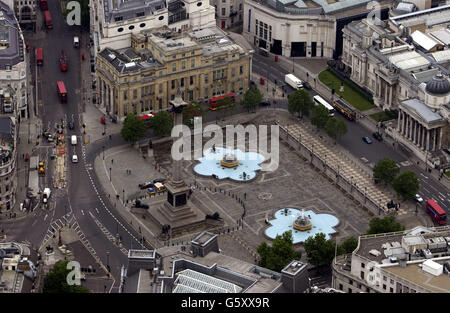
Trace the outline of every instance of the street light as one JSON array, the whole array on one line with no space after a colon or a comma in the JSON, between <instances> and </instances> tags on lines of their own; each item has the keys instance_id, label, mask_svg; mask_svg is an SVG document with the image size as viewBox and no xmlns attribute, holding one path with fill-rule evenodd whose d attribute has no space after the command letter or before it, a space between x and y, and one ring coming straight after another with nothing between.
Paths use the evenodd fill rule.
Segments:
<instances>
[{"instance_id":1,"label":"street light","mask_svg":"<svg viewBox=\"0 0 450 313\"><path fill-rule=\"evenodd\" d=\"M110 269L109 262L109 251L106 252L107 258L107 262L108 276L109 276Z\"/></svg>"},{"instance_id":2,"label":"street light","mask_svg":"<svg viewBox=\"0 0 450 313\"><path fill-rule=\"evenodd\" d=\"M105 158L105 152L104 149L105 151L105 146L102 146L103 152L103 161Z\"/></svg>"},{"instance_id":3,"label":"street light","mask_svg":"<svg viewBox=\"0 0 450 313\"><path fill-rule=\"evenodd\" d=\"M109 168L110 172L110 182L112 179L111 174L112 168L111 167Z\"/></svg>"},{"instance_id":4,"label":"street light","mask_svg":"<svg viewBox=\"0 0 450 313\"><path fill-rule=\"evenodd\" d=\"M123 203L125 206L125 199L124 194L125 190L123 188Z\"/></svg>"}]
</instances>

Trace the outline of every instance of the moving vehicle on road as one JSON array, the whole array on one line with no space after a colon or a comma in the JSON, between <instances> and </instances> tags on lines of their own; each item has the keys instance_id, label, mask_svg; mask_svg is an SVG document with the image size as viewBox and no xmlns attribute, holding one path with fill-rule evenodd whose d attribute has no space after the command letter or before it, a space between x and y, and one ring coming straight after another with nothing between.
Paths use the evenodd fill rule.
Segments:
<instances>
[{"instance_id":1,"label":"moving vehicle on road","mask_svg":"<svg viewBox=\"0 0 450 313\"><path fill-rule=\"evenodd\" d=\"M57 84L57 90L59 98L61 102L62 103L67 102L67 91L63 81L58 81Z\"/></svg>"},{"instance_id":2,"label":"moving vehicle on road","mask_svg":"<svg viewBox=\"0 0 450 313\"><path fill-rule=\"evenodd\" d=\"M43 49L41 48L36 48L35 51L36 61L36 65L41 66L43 65Z\"/></svg>"},{"instance_id":3,"label":"moving vehicle on road","mask_svg":"<svg viewBox=\"0 0 450 313\"><path fill-rule=\"evenodd\" d=\"M230 106L234 106L235 98L233 93L215 97L209 99L209 102L210 110L214 111L218 109L223 109ZM227 97L231 99L230 104L226 105L221 105L217 106L217 102L218 102L223 99L227 98Z\"/></svg>"},{"instance_id":4,"label":"moving vehicle on road","mask_svg":"<svg viewBox=\"0 0 450 313\"><path fill-rule=\"evenodd\" d=\"M357 114L356 116L356 111L353 109L348 105L341 100L340 101L339 99L334 101L333 105L335 108L337 110L342 114L349 120L351 121L355 121Z\"/></svg>"},{"instance_id":5,"label":"moving vehicle on road","mask_svg":"<svg viewBox=\"0 0 450 313\"><path fill-rule=\"evenodd\" d=\"M374 132L372 135L373 137L379 141L382 141L383 140L382 137L381 133L377 132Z\"/></svg>"},{"instance_id":6,"label":"moving vehicle on road","mask_svg":"<svg viewBox=\"0 0 450 313\"><path fill-rule=\"evenodd\" d=\"M71 144L74 145L72 146L77 145L77 136L76 135L72 135L71 138Z\"/></svg>"},{"instance_id":7,"label":"moving vehicle on road","mask_svg":"<svg viewBox=\"0 0 450 313\"><path fill-rule=\"evenodd\" d=\"M372 141L368 136L364 136L363 138L362 136L362 139L365 143L370 144L372 143Z\"/></svg>"},{"instance_id":8,"label":"moving vehicle on road","mask_svg":"<svg viewBox=\"0 0 450 313\"><path fill-rule=\"evenodd\" d=\"M47 0L41 0L39 1L40 7L40 8L43 12L44 11L48 10L48 5Z\"/></svg>"},{"instance_id":9,"label":"moving vehicle on road","mask_svg":"<svg viewBox=\"0 0 450 313\"><path fill-rule=\"evenodd\" d=\"M74 36L73 44L74 48L79 48L79 38L78 36Z\"/></svg>"},{"instance_id":10,"label":"moving vehicle on road","mask_svg":"<svg viewBox=\"0 0 450 313\"><path fill-rule=\"evenodd\" d=\"M51 192L50 188L44 188L43 194L43 198L42 199L44 204L48 203L48 199L50 198Z\"/></svg>"},{"instance_id":11,"label":"moving vehicle on road","mask_svg":"<svg viewBox=\"0 0 450 313\"><path fill-rule=\"evenodd\" d=\"M444 210L437 204L435 200L431 199L430 199L426 201L426 211L431 217L434 222L439 225L445 225L447 224L446 219L446 214Z\"/></svg>"},{"instance_id":12,"label":"moving vehicle on road","mask_svg":"<svg viewBox=\"0 0 450 313\"><path fill-rule=\"evenodd\" d=\"M152 118L156 115L152 113L150 113L145 115L139 116L139 119L144 121L146 123L146 127L149 128L150 128L151 117Z\"/></svg>"},{"instance_id":13,"label":"moving vehicle on road","mask_svg":"<svg viewBox=\"0 0 450 313\"><path fill-rule=\"evenodd\" d=\"M61 72L66 72L68 69L67 58L64 50L61 50L60 57L60 68Z\"/></svg>"},{"instance_id":14,"label":"moving vehicle on road","mask_svg":"<svg viewBox=\"0 0 450 313\"><path fill-rule=\"evenodd\" d=\"M303 82L303 88L304 88L308 90L312 90L312 89L311 85L307 82Z\"/></svg>"},{"instance_id":15,"label":"moving vehicle on road","mask_svg":"<svg viewBox=\"0 0 450 313\"><path fill-rule=\"evenodd\" d=\"M285 82L293 88L297 90L304 87L301 80L292 74L286 74L285 77Z\"/></svg>"},{"instance_id":16,"label":"moving vehicle on road","mask_svg":"<svg viewBox=\"0 0 450 313\"><path fill-rule=\"evenodd\" d=\"M68 125L69 129L72 130L74 129L74 122L72 121L70 121Z\"/></svg>"},{"instance_id":17,"label":"moving vehicle on road","mask_svg":"<svg viewBox=\"0 0 450 313\"><path fill-rule=\"evenodd\" d=\"M330 116L334 116L335 110L331 104L330 104L326 101L320 96L319 95L315 95L313 98L315 105L321 105L326 108L329 112Z\"/></svg>"},{"instance_id":18,"label":"moving vehicle on road","mask_svg":"<svg viewBox=\"0 0 450 313\"><path fill-rule=\"evenodd\" d=\"M44 10L44 20L46 28L50 30L51 29L53 29L52 17L51 16L50 11L46 10L45 12Z\"/></svg>"},{"instance_id":19,"label":"moving vehicle on road","mask_svg":"<svg viewBox=\"0 0 450 313\"><path fill-rule=\"evenodd\" d=\"M78 158L76 154L75 153L72 157L72 162L74 163L78 163Z\"/></svg>"},{"instance_id":20,"label":"moving vehicle on road","mask_svg":"<svg viewBox=\"0 0 450 313\"><path fill-rule=\"evenodd\" d=\"M418 194L416 194L415 197L415 201L419 203L422 203L423 202L423 198Z\"/></svg>"}]
</instances>

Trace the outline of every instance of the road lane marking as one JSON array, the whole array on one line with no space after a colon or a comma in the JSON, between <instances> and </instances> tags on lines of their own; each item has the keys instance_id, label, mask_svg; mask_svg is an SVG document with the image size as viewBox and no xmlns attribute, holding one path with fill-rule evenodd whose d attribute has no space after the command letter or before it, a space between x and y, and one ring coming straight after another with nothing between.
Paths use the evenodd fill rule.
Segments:
<instances>
[{"instance_id":1,"label":"road lane marking","mask_svg":"<svg viewBox=\"0 0 450 313\"><path fill-rule=\"evenodd\" d=\"M98 208L95 208L96 211L99 215L99 211Z\"/></svg>"},{"instance_id":2,"label":"road lane marking","mask_svg":"<svg viewBox=\"0 0 450 313\"><path fill-rule=\"evenodd\" d=\"M81 208L81 212L84 217L84 212Z\"/></svg>"},{"instance_id":3,"label":"road lane marking","mask_svg":"<svg viewBox=\"0 0 450 313\"><path fill-rule=\"evenodd\" d=\"M429 178L422 173L420 173L420 175L426 178L427 179Z\"/></svg>"},{"instance_id":4,"label":"road lane marking","mask_svg":"<svg viewBox=\"0 0 450 313\"><path fill-rule=\"evenodd\" d=\"M44 218L44 222L45 221L48 215L47 213Z\"/></svg>"}]
</instances>

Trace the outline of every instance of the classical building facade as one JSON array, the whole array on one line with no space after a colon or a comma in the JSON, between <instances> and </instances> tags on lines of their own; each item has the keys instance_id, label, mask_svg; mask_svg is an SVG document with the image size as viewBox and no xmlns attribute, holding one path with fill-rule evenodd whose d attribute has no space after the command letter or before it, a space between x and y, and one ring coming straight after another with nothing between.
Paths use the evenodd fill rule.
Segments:
<instances>
[{"instance_id":1,"label":"classical building facade","mask_svg":"<svg viewBox=\"0 0 450 313\"><path fill-rule=\"evenodd\" d=\"M448 225L434 228L419 226L410 230L399 232L360 236L358 240L358 245L353 253L336 257L332 264L332 288L349 293L450 293L450 287L450 266L449 241L450 229Z\"/></svg>"},{"instance_id":2,"label":"classical building facade","mask_svg":"<svg viewBox=\"0 0 450 313\"><path fill-rule=\"evenodd\" d=\"M91 36L95 47L95 51L98 52L106 48L119 49L125 48L131 46L131 34L137 34L143 30L167 26L171 29L177 31L189 28L195 29L200 29L213 26L215 25L214 7L210 5L208 0L171 0L167 1L161 0L101 0L99 1L91 0L90 4L91 14Z\"/></svg>"},{"instance_id":3,"label":"classical building facade","mask_svg":"<svg viewBox=\"0 0 450 313\"><path fill-rule=\"evenodd\" d=\"M211 5L215 6L216 14L216 18L217 26L223 29L225 29L240 25L243 23L243 18L244 12L243 8L244 2L243 0L211 0Z\"/></svg>"},{"instance_id":4,"label":"classical building facade","mask_svg":"<svg viewBox=\"0 0 450 313\"><path fill-rule=\"evenodd\" d=\"M215 26L196 31L175 32L165 27L151 30L132 35L131 47L119 50L107 48L99 53L96 61L97 75L97 82L100 105L104 107L109 114L123 118L127 113L144 114L169 109L169 101L174 99L178 85L186 101L207 99L214 96L231 93L239 93L248 88L251 71L251 51L237 44L232 40L221 30Z\"/></svg>"},{"instance_id":5,"label":"classical building facade","mask_svg":"<svg viewBox=\"0 0 450 313\"><path fill-rule=\"evenodd\" d=\"M449 99L448 81L450 74L450 16L450 4L421 11L416 11L402 15L391 16L386 22L370 23L366 20L352 22L343 29L343 51L342 58L343 70L349 74L351 80L373 95L374 103L382 109L398 110L399 114L398 124L388 130L396 140L404 144L417 156L432 166L447 168L450 164L450 156L447 152L449 148Z\"/></svg>"},{"instance_id":6,"label":"classical building facade","mask_svg":"<svg viewBox=\"0 0 450 313\"><path fill-rule=\"evenodd\" d=\"M5 89L10 87L14 90L17 106L15 111L19 120L28 118L28 104L27 83L28 71L25 44L21 29L13 12L6 4L0 1L0 88Z\"/></svg>"},{"instance_id":7,"label":"classical building facade","mask_svg":"<svg viewBox=\"0 0 450 313\"><path fill-rule=\"evenodd\" d=\"M341 29L344 24L354 19L360 19L366 16L371 10L366 8L369 1L344 0L333 2L318 0L302 1L256 0L244 0L244 15L243 34L246 40L258 48L263 48L275 54L290 57L315 57L332 58L340 54L342 37ZM392 1L380 1L380 8L387 11L387 8Z\"/></svg>"}]
</instances>

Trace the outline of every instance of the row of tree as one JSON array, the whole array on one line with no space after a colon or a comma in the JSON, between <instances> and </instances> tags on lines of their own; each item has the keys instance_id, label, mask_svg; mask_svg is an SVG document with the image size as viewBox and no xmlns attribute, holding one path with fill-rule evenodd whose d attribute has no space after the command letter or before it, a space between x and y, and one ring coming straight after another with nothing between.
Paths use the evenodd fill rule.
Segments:
<instances>
[{"instance_id":1,"label":"row of tree","mask_svg":"<svg viewBox=\"0 0 450 313\"><path fill-rule=\"evenodd\" d=\"M406 171L400 174L400 169L396 162L388 158L384 158L375 165L373 169L373 176L375 181L383 183L386 185L391 184L394 189L400 197L401 196L404 200L412 200L419 190L419 180L416 174L412 171Z\"/></svg>"},{"instance_id":2,"label":"row of tree","mask_svg":"<svg viewBox=\"0 0 450 313\"><path fill-rule=\"evenodd\" d=\"M326 239L325 233L317 233L314 237L310 237L304 242L304 246L308 262L314 266L323 266L330 265L335 255L339 255L351 253L358 247L358 240L352 236L347 238L340 244L336 244L336 242L330 239ZM281 235L277 235L270 247L266 242L262 242L257 248L257 251L260 256L259 266L261 266L279 272L292 260L301 258L301 252L295 250L291 231L287 231ZM401 231L406 228L397 221L394 216L387 216L383 218L373 218L370 222L366 234L375 234Z\"/></svg>"},{"instance_id":3,"label":"row of tree","mask_svg":"<svg viewBox=\"0 0 450 313\"><path fill-rule=\"evenodd\" d=\"M327 134L336 141L347 133L348 129L347 124L341 119L337 119L329 114L331 113L322 105L315 105L309 93L304 89L299 89L288 96L288 111L292 114L296 114L300 117L307 116L308 118L311 114L311 123L317 127L317 129L324 129Z\"/></svg>"}]
</instances>

